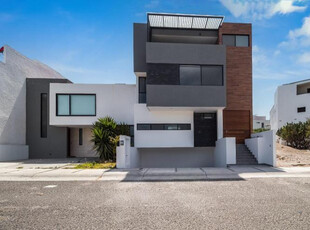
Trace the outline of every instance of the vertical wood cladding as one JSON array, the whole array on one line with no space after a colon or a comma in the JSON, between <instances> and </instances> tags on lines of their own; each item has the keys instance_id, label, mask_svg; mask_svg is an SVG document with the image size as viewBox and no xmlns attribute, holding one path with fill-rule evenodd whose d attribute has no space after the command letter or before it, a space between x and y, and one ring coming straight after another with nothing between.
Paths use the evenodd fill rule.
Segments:
<instances>
[{"instance_id":1,"label":"vertical wood cladding","mask_svg":"<svg viewBox=\"0 0 310 230\"><path fill-rule=\"evenodd\" d=\"M219 31L219 44L222 44L222 35L228 34L243 35L249 35L249 47L226 47L226 67L227 105L225 110L229 111L232 110L238 110L249 111L250 121L249 132L249 136L252 128L252 31L251 24L227 23L223 23ZM224 113L224 130L228 130L230 128L225 127L225 123L229 126L225 121L229 121L228 117L229 113Z\"/></svg>"}]
</instances>

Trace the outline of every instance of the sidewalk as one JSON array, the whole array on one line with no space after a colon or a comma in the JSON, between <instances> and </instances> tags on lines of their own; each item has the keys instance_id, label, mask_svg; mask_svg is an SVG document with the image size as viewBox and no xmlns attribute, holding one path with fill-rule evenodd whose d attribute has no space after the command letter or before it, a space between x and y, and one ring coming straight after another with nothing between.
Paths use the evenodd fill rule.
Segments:
<instances>
[{"instance_id":1,"label":"sidewalk","mask_svg":"<svg viewBox=\"0 0 310 230\"><path fill-rule=\"evenodd\" d=\"M203 168L150 168L123 170L119 169L65 169L73 163L81 161L81 159L60 160L54 159L52 160L29 160L22 162L0 162L0 181L155 181L196 180L244 180L254 178L268 178L291 177L310 177L310 167L288 167L276 168L264 165L248 166L230 166L227 168L215 168L211 167Z\"/></svg>"}]
</instances>

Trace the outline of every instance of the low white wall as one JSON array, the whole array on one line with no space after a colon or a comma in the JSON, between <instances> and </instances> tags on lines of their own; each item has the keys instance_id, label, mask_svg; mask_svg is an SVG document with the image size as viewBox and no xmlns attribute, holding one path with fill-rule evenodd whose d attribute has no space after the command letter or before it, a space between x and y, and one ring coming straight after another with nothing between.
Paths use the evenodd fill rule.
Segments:
<instances>
[{"instance_id":1,"label":"low white wall","mask_svg":"<svg viewBox=\"0 0 310 230\"><path fill-rule=\"evenodd\" d=\"M230 137L228 138L224 138L217 140L216 145L214 156L214 166L217 167L225 167L229 164L236 164L236 141L234 137Z\"/></svg>"},{"instance_id":2,"label":"low white wall","mask_svg":"<svg viewBox=\"0 0 310 230\"><path fill-rule=\"evenodd\" d=\"M247 139L246 138L245 143L252 153L253 153L257 160L259 164L266 164L274 166L276 166L276 156L275 135L275 130L270 130L272 131L268 131L254 134L251 135L252 139Z\"/></svg>"},{"instance_id":3,"label":"low white wall","mask_svg":"<svg viewBox=\"0 0 310 230\"><path fill-rule=\"evenodd\" d=\"M136 148L130 147L130 139L132 139L128 136L121 135L120 138L119 142L119 146L116 149L116 167L119 168L138 168L139 164L139 157L138 152Z\"/></svg>"},{"instance_id":4,"label":"low white wall","mask_svg":"<svg viewBox=\"0 0 310 230\"><path fill-rule=\"evenodd\" d=\"M0 145L0 161L9 161L20 160L24 160L29 158L29 149L27 145Z\"/></svg>"}]
</instances>

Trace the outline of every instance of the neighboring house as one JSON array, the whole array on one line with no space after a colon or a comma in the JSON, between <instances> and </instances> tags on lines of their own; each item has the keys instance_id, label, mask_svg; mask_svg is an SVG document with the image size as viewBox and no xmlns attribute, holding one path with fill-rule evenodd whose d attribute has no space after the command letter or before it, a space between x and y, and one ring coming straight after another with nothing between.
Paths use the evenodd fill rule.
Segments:
<instances>
[{"instance_id":1,"label":"neighboring house","mask_svg":"<svg viewBox=\"0 0 310 230\"><path fill-rule=\"evenodd\" d=\"M223 23L223 17L217 16L170 14L156 14L152 13L147 15L147 23L137 23L133 24L134 71L137 83L132 85L120 84L106 85L98 84L73 84L54 71L49 70L54 75L35 74L30 77L23 74L18 87L23 89L20 99L23 106L15 120L21 116L21 129L12 128L19 138L18 144L29 145L29 158L72 157L87 157L96 156L90 141L92 124L100 117L111 116L118 122L124 122L131 126L131 143L127 146L135 161L127 167L201 167L218 165L218 161L224 160L225 164L236 164L236 152L219 160L219 156L226 152L219 150L217 140L226 143L223 137L234 137L237 144L243 144L247 138L251 138L252 124L252 41L251 24L231 23ZM4 47L4 53L15 53L8 47ZM235 151L234 147L228 148L225 143L225 151ZM15 64L15 60L11 60L2 66ZM19 92L13 83L10 91ZM10 72L10 81L14 81L15 74ZM34 61L22 57L29 63ZM6 130L2 129L1 133L6 135ZM5 98L11 95L7 91Z\"/></svg>"},{"instance_id":2,"label":"neighboring house","mask_svg":"<svg viewBox=\"0 0 310 230\"><path fill-rule=\"evenodd\" d=\"M266 120L266 116L261 116L253 115L253 129L268 129L269 131L270 127L270 120Z\"/></svg>"},{"instance_id":3,"label":"neighboring house","mask_svg":"<svg viewBox=\"0 0 310 230\"><path fill-rule=\"evenodd\" d=\"M288 123L293 123L304 122L310 118L310 79L306 80L291 83L282 85L278 87L275 93L274 100L274 104L270 112L270 121L272 130L277 130Z\"/></svg>"}]
</instances>

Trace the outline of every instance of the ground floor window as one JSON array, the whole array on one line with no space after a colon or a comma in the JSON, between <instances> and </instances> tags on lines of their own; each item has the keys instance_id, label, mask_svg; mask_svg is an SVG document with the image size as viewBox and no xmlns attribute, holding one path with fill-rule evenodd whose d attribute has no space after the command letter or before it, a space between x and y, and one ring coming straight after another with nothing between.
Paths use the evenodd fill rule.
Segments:
<instances>
[{"instance_id":1,"label":"ground floor window","mask_svg":"<svg viewBox=\"0 0 310 230\"><path fill-rule=\"evenodd\" d=\"M137 124L137 130L191 130L191 124L161 124L155 123L157 124L152 123L154 124Z\"/></svg>"}]
</instances>

